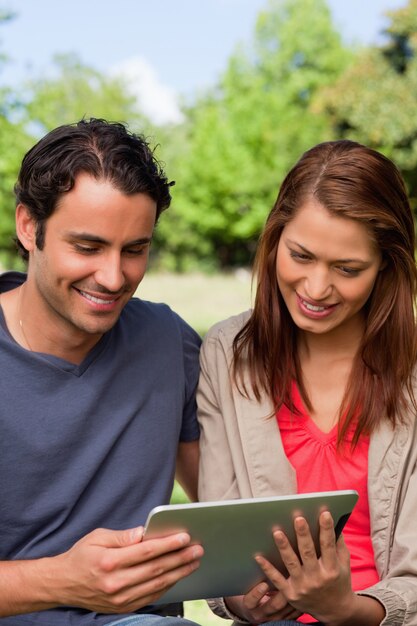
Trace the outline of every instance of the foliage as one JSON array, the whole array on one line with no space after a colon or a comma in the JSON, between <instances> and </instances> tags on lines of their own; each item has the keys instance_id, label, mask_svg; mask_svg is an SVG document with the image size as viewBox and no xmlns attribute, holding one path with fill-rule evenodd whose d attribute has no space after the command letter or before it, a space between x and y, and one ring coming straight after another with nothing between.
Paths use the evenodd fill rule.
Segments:
<instances>
[{"instance_id":1,"label":"foliage","mask_svg":"<svg viewBox=\"0 0 417 626\"><path fill-rule=\"evenodd\" d=\"M2 265L9 268L17 266L19 263L16 253L16 248L14 242L15 225L14 222L14 211L15 203L13 189L16 179L22 156L29 146L31 142L20 126L9 121L5 116L0 114L0 230L0 266Z\"/></svg>"},{"instance_id":2,"label":"foliage","mask_svg":"<svg viewBox=\"0 0 417 626\"><path fill-rule=\"evenodd\" d=\"M114 78L105 76L98 71L84 64L73 54L67 55L55 55L54 60L55 71L53 75L34 79L25 86L25 92L26 104L24 114L25 121L42 134L60 125L75 122L82 118L94 117L126 122L135 128L141 128L147 124L147 120L138 110L136 100L127 90L122 78Z\"/></svg>"},{"instance_id":3,"label":"foliage","mask_svg":"<svg viewBox=\"0 0 417 626\"><path fill-rule=\"evenodd\" d=\"M334 86L323 92L317 104L318 113L330 116L335 133L339 136L353 139L380 150L396 162L407 181L410 193L415 202L417 194L417 109L415 105L415 97L417 90L417 0L412 0L403 8L388 12L389 24L385 32L384 43L362 51L357 57L356 61Z\"/></svg>"},{"instance_id":4,"label":"foliage","mask_svg":"<svg viewBox=\"0 0 417 626\"><path fill-rule=\"evenodd\" d=\"M13 188L22 155L30 145L30 141L21 124L13 120L15 110L17 106L17 99L15 95L9 88L3 87L0 91L0 217L0 266L11 267L17 263L16 250L13 242L14 228L14 201ZM0 9L0 27L15 17L9 12ZM7 55L0 53L0 64L2 65L7 62Z\"/></svg>"},{"instance_id":5,"label":"foliage","mask_svg":"<svg viewBox=\"0 0 417 626\"><path fill-rule=\"evenodd\" d=\"M316 92L336 79L347 65L350 58L332 25L329 11L324 0L270 0L267 10L259 14L252 45L246 49L238 49L231 59L217 89L198 101L188 113L188 124L185 130L185 140L180 152L169 165L179 183L174 192L174 201L171 213L163 217L160 229L178 269L186 269L193 256L223 267L250 263L259 233L285 173L305 149L329 136L330 130L326 117L315 113L311 106Z\"/></svg>"},{"instance_id":6,"label":"foliage","mask_svg":"<svg viewBox=\"0 0 417 626\"><path fill-rule=\"evenodd\" d=\"M64 55L55 57L55 75L50 77L38 77L26 84L19 94L19 98L9 89L0 90L0 261L3 266L10 268L20 264L13 241L14 231L14 200L13 189L23 155L39 137L51 129L62 124L75 122L83 117L102 117L110 120L125 121L137 132L150 125L137 109L136 101L128 92L121 79L105 77L97 71L82 64L74 55Z\"/></svg>"},{"instance_id":7,"label":"foliage","mask_svg":"<svg viewBox=\"0 0 417 626\"><path fill-rule=\"evenodd\" d=\"M400 166L417 207L417 110L414 102L417 91L417 0L409 0L405 7L388 13L389 21L382 44L353 51L345 47L333 25L326 0L266 0L265 9L259 13L251 41L235 50L216 86L183 108L184 123L155 128L138 109L137 103L122 78L109 77L84 64L74 55L56 56L52 75L35 78L18 90L0 89L0 253L6 254L8 266L12 263L13 203L12 189L21 157L38 136L58 125L91 116L127 122L132 129L146 134L152 146L157 144L156 154L165 164L168 176L175 181L172 206L157 226L152 257L153 266L182 272L197 267L210 270L251 264L258 236L285 174L305 150L320 141L341 137L349 137L381 150ZM0 24L12 17L0 10ZM0 52L0 64L8 61Z\"/></svg>"}]
</instances>

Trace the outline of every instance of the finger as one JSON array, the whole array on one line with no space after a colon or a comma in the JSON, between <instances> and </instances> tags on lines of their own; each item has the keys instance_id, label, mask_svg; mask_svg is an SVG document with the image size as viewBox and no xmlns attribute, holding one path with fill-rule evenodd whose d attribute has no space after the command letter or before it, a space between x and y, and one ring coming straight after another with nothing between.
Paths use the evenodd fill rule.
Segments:
<instances>
[{"instance_id":1,"label":"finger","mask_svg":"<svg viewBox=\"0 0 417 626\"><path fill-rule=\"evenodd\" d=\"M297 619L302 613L287 603L281 594L280 594L282 601L282 606L279 607L270 605L264 605L253 612L253 616L259 624L266 622L268 623L288 619Z\"/></svg>"},{"instance_id":2,"label":"finger","mask_svg":"<svg viewBox=\"0 0 417 626\"><path fill-rule=\"evenodd\" d=\"M85 541L89 542L93 545L97 545L102 547L115 548L128 547L126 546L134 545L142 541L144 530L145 529L141 526L135 528L124 530L112 530L103 528L99 528L93 531L84 537Z\"/></svg>"},{"instance_id":3,"label":"finger","mask_svg":"<svg viewBox=\"0 0 417 626\"><path fill-rule=\"evenodd\" d=\"M279 590L274 594L269 596L265 596L265 601L262 605L262 609L269 614L274 615L279 613L285 609L288 605L287 599L285 597Z\"/></svg>"},{"instance_id":4,"label":"finger","mask_svg":"<svg viewBox=\"0 0 417 626\"><path fill-rule=\"evenodd\" d=\"M198 564L204 552L202 547L198 545L194 545L179 551L172 552L151 560L125 568L117 568L113 573L112 581L116 589L128 588L140 584L144 584L158 579L172 572L188 566L194 563Z\"/></svg>"},{"instance_id":5,"label":"finger","mask_svg":"<svg viewBox=\"0 0 417 626\"><path fill-rule=\"evenodd\" d=\"M261 582L250 590L243 598L243 602L245 607L250 610L254 609L260 605L262 600L269 591L269 585L265 582Z\"/></svg>"},{"instance_id":6,"label":"finger","mask_svg":"<svg viewBox=\"0 0 417 626\"><path fill-rule=\"evenodd\" d=\"M322 563L327 568L333 568L337 566L338 558L336 547L336 541L333 518L328 510L321 513L319 520L319 539Z\"/></svg>"},{"instance_id":7,"label":"finger","mask_svg":"<svg viewBox=\"0 0 417 626\"><path fill-rule=\"evenodd\" d=\"M318 565L318 559L315 545L307 521L301 516L294 519L294 527L296 535L298 549L302 563L307 571L316 569Z\"/></svg>"},{"instance_id":8,"label":"finger","mask_svg":"<svg viewBox=\"0 0 417 626\"><path fill-rule=\"evenodd\" d=\"M113 596L113 601L116 606L123 607L124 612L132 611L152 603L158 599L177 582L183 578L192 574L199 566L199 561L195 561L163 573L151 580L125 588L121 589L121 591Z\"/></svg>"},{"instance_id":9,"label":"finger","mask_svg":"<svg viewBox=\"0 0 417 626\"><path fill-rule=\"evenodd\" d=\"M120 566L125 567L134 566L138 564L153 560L165 554L178 551L189 545L190 541L190 536L186 533L180 533L166 537L146 540L140 542L126 547L122 553L120 549L111 549L107 551L106 557L109 561L114 560Z\"/></svg>"},{"instance_id":10,"label":"finger","mask_svg":"<svg viewBox=\"0 0 417 626\"><path fill-rule=\"evenodd\" d=\"M277 547L280 553L281 558L290 576L301 576L301 564L298 556L295 552L285 534L282 531L278 530L273 533L274 540Z\"/></svg>"},{"instance_id":11,"label":"finger","mask_svg":"<svg viewBox=\"0 0 417 626\"><path fill-rule=\"evenodd\" d=\"M157 593L161 594L163 590L174 584L181 578L188 575L199 567L199 559L203 552L202 546L191 546L183 550L171 553L135 566L124 568L118 568L108 571L102 582L102 590L115 601L120 601L124 605L128 601ZM135 596L132 590L137 590L137 595Z\"/></svg>"},{"instance_id":12,"label":"finger","mask_svg":"<svg viewBox=\"0 0 417 626\"><path fill-rule=\"evenodd\" d=\"M177 568L168 570L154 578L145 582L141 586L141 590L146 594L156 595L158 597L181 579L188 576L198 569L200 564L198 560L193 560L191 563L183 564Z\"/></svg>"},{"instance_id":13,"label":"finger","mask_svg":"<svg viewBox=\"0 0 417 626\"><path fill-rule=\"evenodd\" d=\"M268 578L278 590L283 590L286 586L286 580L284 576L266 559L260 555L256 555L254 558Z\"/></svg>"}]
</instances>

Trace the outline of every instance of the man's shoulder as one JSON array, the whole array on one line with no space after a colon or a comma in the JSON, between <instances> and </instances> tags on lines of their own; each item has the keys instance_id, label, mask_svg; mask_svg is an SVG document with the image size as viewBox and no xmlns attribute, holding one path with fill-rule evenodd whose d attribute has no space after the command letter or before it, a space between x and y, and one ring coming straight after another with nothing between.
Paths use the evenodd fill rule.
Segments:
<instances>
[{"instance_id":1,"label":"man's shoulder","mask_svg":"<svg viewBox=\"0 0 417 626\"><path fill-rule=\"evenodd\" d=\"M144 332L158 332L165 336L168 334L178 334L196 343L201 343L200 337L188 323L165 303L158 303L140 299L135 297L128 302L119 321L122 326L134 327L137 331L139 329Z\"/></svg>"},{"instance_id":2,"label":"man's shoulder","mask_svg":"<svg viewBox=\"0 0 417 626\"><path fill-rule=\"evenodd\" d=\"M26 280L26 275L25 273L13 270L2 272L0 274L0 293L3 293L9 291L18 287Z\"/></svg>"},{"instance_id":3,"label":"man's shoulder","mask_svg":"<svg viewBox=\"0 0 417 626\"><path fill-rule=\"evenodd\" d=\"M134 297L126 304L124 311L127 315L127 320L136 320L140 318L144 321L148 320L156 324L165 323L172 323L186 326L186 322L176 313L172 310L168 304L161 302L155 302L141 299L141 298Z\"/></svg>"},{"instance_id":4,"label":"man's shoulder","mask_svg":"<svg viewBox=\"0 0 417 626\"><path fill-rule=\"evenodd\" d=\"M126 305L125 310L132 313L132 315L148 317L146 316L161 318L171 318L174 313L168 305L162 302L152 302L136 297L132 297Z\"/></svg>"}]
</instances>

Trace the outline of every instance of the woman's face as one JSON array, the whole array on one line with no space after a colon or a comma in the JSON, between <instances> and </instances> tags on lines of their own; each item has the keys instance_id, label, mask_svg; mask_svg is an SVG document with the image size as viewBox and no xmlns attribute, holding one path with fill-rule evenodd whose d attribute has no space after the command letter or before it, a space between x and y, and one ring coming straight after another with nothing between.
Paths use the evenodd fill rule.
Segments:
<instances>
[{"instance_id":1,"label":"woman's face","mask_svg":"<svg viewBox=\"0 0 417 626\"><path fill-rule=\"evenodd\" d=\"M381 253L376 247L368 231L364 225L352 219L335 216L312 198L307 200L297 212L295 216L284 228L278 245L276 261L276 273L279 288L292 319L300 330L317 334L324 334L339 329L347 332L354 331L363 324L363 308L371 293L382 262Z\"/></svg>"}]
</instances>

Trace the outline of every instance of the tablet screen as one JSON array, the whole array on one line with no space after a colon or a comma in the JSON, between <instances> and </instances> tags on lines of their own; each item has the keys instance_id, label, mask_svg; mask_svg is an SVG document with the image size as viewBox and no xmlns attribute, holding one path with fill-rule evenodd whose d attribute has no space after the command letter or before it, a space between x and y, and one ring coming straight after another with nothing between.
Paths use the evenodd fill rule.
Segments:
<instances>
[{"instance_id":1,"label":"tablet screen","mask_svg":"<svg viewBox=\"0 0 417 626\"><path fill-rule=\"evenodd\" d=\"M357 492L353 490L327 492L275 497L163 506L154 508L149 515L145 529L145 539L159 537L182 531L189 532L193 543L200 543L204 548L204 555L201 560L200 567L189 576L179 581L162 596L156 603L180 602L187 600L244 594L266 577L254 559L254 555L262 554L285 574L285 570L272 536L273 529L279 528L284 531L295 549L296 545L293 519L300 514L308 520L319 556L319 536L318 517L323 510L329 510L334 520L336 535L340 534L358 498Z\"/></svg>"}]
</instances>

